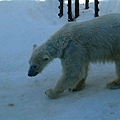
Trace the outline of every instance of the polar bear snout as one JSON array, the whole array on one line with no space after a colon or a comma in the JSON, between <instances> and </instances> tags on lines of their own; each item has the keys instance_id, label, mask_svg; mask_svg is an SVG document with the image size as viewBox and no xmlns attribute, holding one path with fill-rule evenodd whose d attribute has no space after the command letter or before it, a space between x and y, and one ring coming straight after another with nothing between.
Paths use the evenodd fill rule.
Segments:
<instances>
[{"instance_id":1,"label":"polar bear snout","mask_svg":"<svg viewBox=\"0 0 120 120\"><path fill-rule=\"evenodd\" d=\"M28 71L28 75L29 77L36 76L38 74L38 70L37 70L36 66L33 65L32 67L31 65Z\"/></svg>"}]
</instances>

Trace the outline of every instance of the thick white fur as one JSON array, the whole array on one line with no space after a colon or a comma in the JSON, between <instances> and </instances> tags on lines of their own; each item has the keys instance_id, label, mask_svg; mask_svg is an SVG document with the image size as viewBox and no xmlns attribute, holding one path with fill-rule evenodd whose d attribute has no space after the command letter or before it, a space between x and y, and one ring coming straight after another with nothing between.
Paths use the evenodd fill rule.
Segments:
<instances>
[{"instance_id":1,"label":"thick white fur","mask_svg":"<svg viewBox=\"0 0 120 120\"><path fill-rule=\"evenodd\" d=\"M40 46L35 48L32 55L30 60L30 64L31 66L35 64L42 68L40 68L39 72L41 72L44 67L51 61L55 58L60 58L63 70L63 73L61 77L58 81L55 87L52 89L47 90L46 93L47 94L49 98L57 98L61 92L62 93L65 90L70 88L72 90L77 90L82 89L85 85L85 80L87 76L88 71L88 67L91 62L115 62L116 66L117 80L107 85L110 88L120 88L120 14L118 13L114 13L106 15L94 19L83 22L78 22L68 23L66 24L48 39L44 44ZM43 59L46 54L49 59L46 63Z\"/></svg>"}]
</instances>

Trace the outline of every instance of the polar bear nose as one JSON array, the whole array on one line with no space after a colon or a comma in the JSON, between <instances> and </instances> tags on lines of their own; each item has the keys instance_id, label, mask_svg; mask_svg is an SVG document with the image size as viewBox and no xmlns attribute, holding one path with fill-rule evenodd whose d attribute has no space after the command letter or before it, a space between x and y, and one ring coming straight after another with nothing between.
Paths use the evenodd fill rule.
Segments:
<instances>
[{"instance_id":1,"label":"polar bear nose","mask_svg":"<svg viewBox=\"0 0 120 120\"><path fill-rule=\"evenodd\" d=\"M39 73L38 72L35 68L37 67L32 66L29 68L28 75L30 77L35 76Z\"/></svg>"}]
</instances>

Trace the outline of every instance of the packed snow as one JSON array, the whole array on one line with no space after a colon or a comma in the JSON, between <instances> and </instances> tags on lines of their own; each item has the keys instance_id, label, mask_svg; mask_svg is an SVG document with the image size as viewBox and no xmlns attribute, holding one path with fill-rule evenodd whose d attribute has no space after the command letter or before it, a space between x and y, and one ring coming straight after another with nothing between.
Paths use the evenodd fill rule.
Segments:
<instances>
[{"instance_id":1,"label":"packed snow","mask_svg":"<svg viewBox=\"0 0 120 120\"><path fill-rule=\"evenodd\" d=\"M59 4L58 0L38 0L34 1L24 0L25 1L19 0L0 0L0 64L0 120L120 120L120 90L110 90L106 88L106 83L116 79L115 68L114 63L98 64L92 64L90 68L89 75L87 79L87 84L86 88L78 92L70 92L66 90L58 99L49 99L44 93L45 90L54 86L61 74L62 70L61 65L59 59L54 60L51 64L46 67L42 73L35 77L31 78L28 77L27 74L29 66L28 62L32 51L32 47L34 43L40 45L46 41L51 35L67 22L67 0L65 0L64 7L64 15L61 19L57 15L59 12L58 8ZM100 0L99 8L100 8L99 14L100 16L111 12L120 12L120 0ZM94 5L93 0L90 3L90 8L87 10L84 9L84 0L80 1L80 16L75 21L82 21L94 18ZM74 6L74 0L73 3Z\"/></svg>"}]
</instances>

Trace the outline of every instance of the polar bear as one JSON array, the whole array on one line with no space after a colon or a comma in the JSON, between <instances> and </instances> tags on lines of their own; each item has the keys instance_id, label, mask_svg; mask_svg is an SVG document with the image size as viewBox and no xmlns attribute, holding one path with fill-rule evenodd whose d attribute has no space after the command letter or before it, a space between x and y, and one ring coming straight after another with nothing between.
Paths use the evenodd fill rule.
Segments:
<instances>
[{"instance_id":1,"label":"polar bear","mask_svg":"<svg viewBox=\"0 0 120 120\"><path fill-rule=\"evenodd\" d=\"M59 97L59 96L64 90L69 89L72 91L76 91L80 90L85 87L85 81L88 74L88 68L90 63L103 62L115 62L116 68L117 79L112 82L107 84L107 87L111 89L115 89L120 88L120 14L118 13L110 13L112 14L103 15L103 16L82 22L78 22L68 23L66 24L49 38L45 43L40 46L34 45L33 48L33 52L29 61L30 67L28 72L28 76L32 77L42 72L42 71L54 58L58 58L61 60L62 70L62 75L53 89L49 89L45 92L48 97L52 99Z\"/></svg>"}]
</instances>

